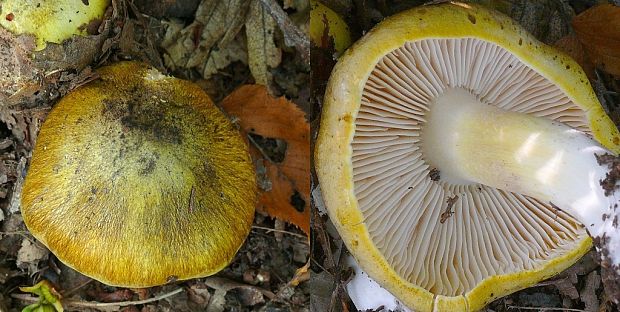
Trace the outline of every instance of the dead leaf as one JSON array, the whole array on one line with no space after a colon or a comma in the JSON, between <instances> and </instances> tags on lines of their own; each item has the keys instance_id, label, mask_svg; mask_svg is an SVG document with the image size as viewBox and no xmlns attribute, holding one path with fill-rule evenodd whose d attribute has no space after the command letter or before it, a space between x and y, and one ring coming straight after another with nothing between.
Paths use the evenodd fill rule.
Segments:
<instances>
[{"instance_id":1,"label":"dead leaf","mask_svg":"<svg viewBox=\"0 0 620 312\"><path fill-rule=\"evenodd\" d=\"M17 93L22 89L31 89L35 91L39 88L38 82L42 80L42 76L41 69L37 69L34 65L31 59L31 55L35 47L34 38L31 36L16 36L3 28L0 28L0 57L3 61L0 71L0 100L2 100L3 104L14 96L18 97Z\"/></svg>"},{"instance_id":2,"label":"dead leaf","mask_svg":"<svg viewBox=\"0 0 620 312\"><path fill-rule=\"evenodd\" d=\"M131 55L137 53L138 47L135 41L134 32L135 23L132 19L127 19L123 27L119 40L119 47L122 53L127 55Z\"/></svg>"},{"instance_id":3,"label":"dead leaf","mask_svg":"<svg viewBox=\"0 0 620 312\"><path fill-rule=\"evenodd\" d=\"M209 303L207 307L206 312L223 312L225 309L226 300L225 297L227 291L219 289L216 289L214 293L211 297Z\"/></svg>"},{"instance_id":4,"label":"dead leaf","mask_svg":"<svg viewBox=\"0 0 620 312\"><path fill-rule=\"evenodd\" d=\"M192 17L200 1L198 0L185 0L181 1L167 0L163 1L141 0L135 0L134 3L140 11L152 16L160 18L164 17L169 18L171 17L186 18Z\"/></svg>"},{"instance_id":5,"label":"dead leaf","mask_svg":"<svg viewBox=\"0 0 620 312\"><path fill-rule=\"evenodd\" d=\"M602 4L593 7L585 11L574 18L572 23L578 38L581 42L586 50L589 57L596 66L613 75L620 76L620 8L611 4Z\"/></svg>"},{"instance_id":6,"label":"dead leaf","mask_svg":"<svg viewBox=\"0 0 620 312\"><path fill-rule=\"evenodd\" d=\"M298 16L303 16L303 25L300 26L306 30L300 29L278 3L274 0L259 0L262 2L263 6L270 14L272 16L282 32L285 45L291 47L295 47L298 53L306 64L308 64L310 59L310 42L308 34L309 20L308 22L309 12L309 2L306 0L294 0L294 6L298 11ZM285 1L284 7L286 10L287 4Z\"/></svg>"},{"instance_id":7,"label":"dead leaf","mask_svg":"<svg viewBox=\"0 0 620 312\"><path fill-rule=\"evenodd\" d=\"M134 292L132 290L124 288L118 289L110 292L105 290L98 284L97 287L89 289L87 292L89 296L93 297L96 301L103 302L120 302L127 301L131 300L134 296Z\"/></svg>"},{"instance_id":8,"label":"dead leaf","mask_svg":"<svg viewBox=\"0 0 620 312\"><path fill-rule=\"evenodd\" d=\"M304 113L294 104L282 97L274 98L269 94L266 87L258 85L246 85L239 88L223 100L221 105L228 114L236 117L241 128L246 134L258 135L262 137L282 140L286 142L286 149L283 160L279 163L268 159L255 146L251 147L254 159L263 162L266 172L265 176L271 181L271 190L261 190L258 208L261 212L296 225L308 235L310 219L309 208L310 176L309 169L310 165L309 124L305 118Z\"/></svg>"},{"instance_id":9,"label":"dead leaf","mask_svg":"<svg viewBox=\"0 0 620 312\"><path fill-rule=\"evenodd\" d=\"M313 290L310 294L310 311L330 311L331 298L336 286L336 282L333 275L326 271L322 271L319 273L312 272L310 280L308 283L308 288Z\"/></svg>"},{"instance_id":10,"label":"dead leaf","mask_svg":"<svg viewBox=\"0 0 620 312\"><path fill-rule=\"evenodd\" d=\"M539 40L547 44L552 44L561 38L571 33L570 22L574 15L574 11L567 1L545 0L539 0L535 1L523 0L477 0L476 2L499 11L507 15L513 20L526 29L528 33L532 34Z\"/></svg>"},{"instance_id":11,"label":"dead leaf","mask_svg":"<svg viewBox=\"0 0 620 312\"><path fill-rule=\"evenodd\" d=\"M289 284L293 286L297 286L301 283L309 280L310 278L310 274L309 269L310 265L310 261L308 261L305 265L297 269L294 276L289 283Z\"/></svg>"},{"instance_id":12,"label":"dead leaf","mask_svg":"<svg viewBox=\"0 0 620 312\"><path fill-rule=\"evenodd\" d=\"M578 281L577 275L573 273L568 277L555 280L551 280L550 283L554 285L562 295L574 300L579 299L579 293L576 288L575 285Z\"/></svg>"},{"instance_id":13,"label":"dead leaf","mask_svg":"<svg viewBox=\"0 0 620 312\"><path fill-rule=\"evenodd\" d=\"M187 293L189 301L194 303L202 309L205 309L208 305L211 299L211 294L208 289L204 284L196 283L187 288Z\"/></svg>"},{"instance_id":14,"label":"dead leaf","mask_svg":"<svg viewBox=\"0 0 620 312\"><path fill-rule=\"evenodd\" d=\"M266 301L265 300L262 294L254 289L248 288L239 288L238 290L237 288L238 296L238 297L243 306L253 306L257 304L263 303Z\"/></svg>"},{"instance_id":15,"label":"dead leaf","mask_svg":"<svg viewBox=\"0 0 620 312\"><path fill-rule=\"evenodd\" d=\"M268 298L273 299L275 298L275 294L268 290L255 286L237 282L223 277L212 276L204 279L204 284L214 289L218 290L229 291L234 289L243 288L253 289L260 292Z\"/></svg>"},{"instance_id":16,"label":"dead leaf","mask_svg":"<svg viewBox=\"0 0 620 312\"><path fill-rule=\"evenodd\" d=\"M575 34L571 34L562 38L554 43L554 46L570 56L572 58L580 65L586 74L590 79L595 79L594 67L591 61L586 54L583 46Z\"/></svg>"},{"instance_id":17,"label":"dead leaf","mask_svg":"<svg viewBox=\"0 0 620 312\"><path fill-rule=\"evenodd\" d=\"M586 282L583 288L580 293L581 300L585 305L585 311L591 312L595 312L599 310L600 303L597 295L597 291L601 284L601 278L597 271L593 271L586 277Z\"/></svg>"},{"instance_id":18,"label":"dead leaf","mask_svg":"<svg viewBox=\"0 0 620 312\"><path fill-rule=\"evenodd\" d=\"M240 0L223 1L215 0L203 0L198 7L194 20L188 27L183 27L183 23L179 21L172 21L165 24L167 28L161 45L166 51L164 58L165 65L172 70L179 68L196 68L206 80L214 73L235 61L247 62L247 56L239 51L239 44L232 44L245 22L250 1Z\"/></svg>"},{"instance_id":19,"label":"dead leaf","mask_svg":"<svg viewBox=\"0 0 620 312\"><path fill-rule=\"evenodd\" d=\"M36 138L41 125L50 109L49 107L38 108L34 109L14 109L6 107L0 107L0 121L4 122L8 128L16 138L17 143L23 145L27 150L31 150L35 145Z\"/></svg>"},{"instance_id":20,"label":"dead leaf","mask_svg":"<svg viewBox=\"0 0 620 312\"><path fill-rule=\"evenodd\" d=\"M30 239L24 238L22 241L21 247L18 252L17 255L16 265L21 268L27 268L30 273L36 272L38 267L39 262L47 258L49 251L35 243L31 242Z\"/></svg>"},{"instance_id":21,"label":"dead leaf","mask_svg":"<svg viewBox=\"0 0 620 312\"><path fill-rule=\"evenodd\" d=\"M13 186L13 189L10 197L8 211L12 214L17 213L20 209L21 199L21 195L23 187L25 176L24 174L27 161L26 157L21 157L17 167L17 172L18 176Z\"/></svg>"},{"instance_id":22,"label":"dead leaf","mask_svg":"<svg viewBox=\"0 0 620 312\"><path fill-rule=\"evenodd\" d=\"M211 308L215 311L219 311L219 305L217 305L212 308L213 301L227 292L235 289L238 292L239 298L243 305L252 306L264 302L263 295L272 301L277 296L270 291L259 287L236 282L225 278L217 277L209 277L204 280L205 285L215 289L212 302L208 305L207 312Z\"/></svg>"},{"instance_id":23,"label":"dead leaf","mask_svg":"<svg viewBox=\"0 0 620 312\"><path fill-rule=\"evenodd\" d=\"M215 74L220 70L228 66L232 62L240 61L247 64L248 55L244 45L241 39L239 37L229 43L225 49L212 50L204 66L202 74L204 78L210 77Z\"/></svg>"},{"instance_id":24,"label":"dead leaf","mask_svg":"<svg viewBox=\"0 0 620 312\"><path fill-rule=\"evenodd\" d=\"M247 269L243 274L243 281L246 283L253 285L257 285L259 284L264 285L268 285L270 281L270 272L262 269Z\"/></svg>"},{"instance_id":25,"label":"dead leaf","mask_svg":"<svg viewBox=\"0 0 620 312\"><path fill-rule=\"evenodd\" d=\"M18 252L21 247L21 242L27 232L23 219L20 214L8 214L1 224L1 229L2 233L0 241L0 251L14 258L17 257Z\"/></svg>"},{"instance_id":26,"label":"dead leaf","mask_svg":"<svg viewBox=\"0 0 620 312\"><path fill-rule=\"evenodd\" d=\"M132 288L131 290L138 296L138 300L145 300L151 296L151 288Z\"/></svg>"},{"instance_id":27,"label":"dead leaf","mask_svg":"<svg viewBox=\"0 0 620 312\"><path fill-rule=\"evenodd\" d=\"M247 41L248 57L249 66L256 83L266 86L270 86L272 73L268 69L277 67L280 63L281 59L281 51L274 43L275 20L263 6L260 0L252 0L247 20L245 24Z\"/></svg>"}]
</instances>

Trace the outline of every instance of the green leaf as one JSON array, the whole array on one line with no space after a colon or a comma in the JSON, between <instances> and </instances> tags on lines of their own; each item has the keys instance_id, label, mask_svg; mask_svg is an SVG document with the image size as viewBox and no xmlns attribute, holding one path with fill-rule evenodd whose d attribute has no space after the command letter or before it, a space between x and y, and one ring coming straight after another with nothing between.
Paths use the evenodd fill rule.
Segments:
<instances>
[{"instance_id":1,"label":"green leaf","mask_svg":"<svg viewBox=\"0 0 620 312\"><path fill-rule=\"evenodd\" d=\"M31 293L40 297L38 302L25 307L21 312L63 312L64 310L61 304L60 296L49 282L44 280L31 287L20 287L20 291Z\"/></svg>"}]
</instances>

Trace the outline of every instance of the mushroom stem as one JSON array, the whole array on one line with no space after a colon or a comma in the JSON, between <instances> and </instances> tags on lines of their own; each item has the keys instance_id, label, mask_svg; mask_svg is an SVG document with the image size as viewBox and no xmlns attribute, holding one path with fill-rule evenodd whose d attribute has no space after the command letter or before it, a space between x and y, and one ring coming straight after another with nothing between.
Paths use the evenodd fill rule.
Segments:
<instances>
[{"instance_id":1,"label":"mushroom stem","mask_svg":"<svg viewBox=\"0 0 620 312\"><path fill-rule=\"evenodd\" d=\"M423 152L428 162L439 170L441 179L453 183L470 184L479 183L508 191L524 194L552 204L567 212L584 225L596 242L607 245L608 253L600 249L615 268L620 262L620 232L617 227L620 210L616 211L620 197L620 192L613 190L608 195L601 185L609 171L606 164L598 164L597 155L612 154L589 136L563 124L546 119L515 112L509 112L483 103L466 90L457 88L448 90L437 98L431 107L427 121L423 129Z\"/></svg>"}]
</instances>

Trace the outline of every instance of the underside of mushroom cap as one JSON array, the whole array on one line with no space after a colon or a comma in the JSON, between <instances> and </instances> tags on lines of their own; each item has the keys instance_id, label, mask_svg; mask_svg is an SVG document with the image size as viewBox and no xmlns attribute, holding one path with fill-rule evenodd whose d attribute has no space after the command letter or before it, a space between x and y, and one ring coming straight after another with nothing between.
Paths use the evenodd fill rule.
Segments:
<instances>
[{"instance_id":1,"label":"underside of mushroom cap","mask_svg":"<svg viewBox=\"0 0 620 312\"><path fill-rule=\"evenodd\" d=\"M473 183L441 180L424 153L423 130L433 101L449 90L462 89L489 105L559 121L592 135L606 147L617 153L619 149L618 132L603 110L579 66L569 58L540 43L508 18L474 5L460 3L421 7L386 19L346 52L333 71L325 98L316 154L316 168L324 199L331 217L348 247L366 272L416 311L459 311L480 309L493 299L533 284L566 268L587 251L591 243L585 231L575 220L548 204L532 198Z\"/></svg>"},{"instance_id":2,"label":"underside of mushroom cap","mask_svg":"<svg viewBox=\"0 0 620 312\"><path fill-rule=\"evenodd\" d=\"M254 172L246 144L232 124L196 84L160 74L157 70L140 63L125 62L98 69L100 79L79 88L62 99L51 111L40 131L22 193L22 213L29 230L63 262L82 273L110 285L130 287L145 287L164 284L171 281L210 275L226 267L249 233L254 214L256 184Z\"/></svg>"}]
</instances>

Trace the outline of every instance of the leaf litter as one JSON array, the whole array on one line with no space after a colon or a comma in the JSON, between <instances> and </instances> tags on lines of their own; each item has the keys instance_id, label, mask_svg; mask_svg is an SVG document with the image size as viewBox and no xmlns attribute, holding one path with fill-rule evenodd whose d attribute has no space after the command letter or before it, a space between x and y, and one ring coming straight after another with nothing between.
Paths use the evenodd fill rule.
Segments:
<instances>
[{"instance_id":1,"label":"leaf litter","mask_svg":"<svg viewBox=\"0 0 620 312\"><path fill-rule=\"evenodd\" d=\"M294 224L308 234L310 225L310 140L309 135L310 127L302 111L296 106L284 98L275 98L269 95L267 88L259 85L246 85L238 89L222 101L222 106L227 113L234 117L243 132L247 134L251 144L253 159L265 168L263 178L268 180L267 184L263 183L258 208L269 215ZM257 112L264 112L260 116L249 118ZM286 146L282 148L282 143L278 146L279 142L286 142ZM279 152L274 153L274 149Z\"/></svg>"},{"instance_id":2,"label":"leaf litter","mask_svg":"<svg viewBox=\"0 0 620 312\"><path fill-rule=\"evenodd\" d=\"M192 1L194 6L177 6L167 1L135 1L113 0L106 19L101 23L102 43L96 61L80 70L63 70L49 74L46 78L52 85L45 97L23 97L25 105L0 108L0 217L1 224L0 243L0 285L3 295L0 299L0 310L5 311L4 306L16 309L37 302L37 297L19 292L17 286L33 285L40 280L49 280L61 296L67 311L291 311L308 311L309 291L307 286L309 245L307 235L294 226L262 213L257 213L252 232L230 265L216 276L186 281L173 281L168 285L143 289L130 289L107 286L82 275L61 263L29 234L19 213L19 193L39 128L55 101L71 90L98 78L92 69L118 60L131 59L147 62L163 71L197 82L218 102L240 85L259 81L253 73L260 78L274 96L285 94L296 102L288 102L288 109L308 108L306 94L309 66L304 55L298 55L308 21L298 17L307 14L305 0L288 1L286 9L274 1ZM256 47L249 51L247 26L257 31L250 36L260 35ZM269 107L264 110L238 118L245 123L248 118L264 118L261 114L269 114ZM289 148L297 144L286 137L279 140ZM253 69L249 65L250 55L259 55ZM309 195L300 191L299 197L309 203ZM289 154L285 162L295 162ZM308 151L299 157L310 158ZM308 124L302 119L297 119L303 126ZM265 175L270 164L264 163ZM252 7L256 15L250 20ZM278 184L270 188L277 191Z\"/></svg>"},{"instance_id":3,"label":"leaf litter","mask_svg":"<svg viewBox=\"0 0 620 312\"><path fill-rule=\"evenodd\" d=\"M309 48L307 44L307 37L276 2L267 0L236 0L226 1L209 0L200 2L193 22L186 27L182 20L172 19L163 23L166 29L162 44L165 51L164 60L166 66L174 70L196 69L204 79L208 79L214 74L235 62L248 64L255 83L271 87L273 76L272 72L282 61L283 48L277 42L282 38L286 46L296 48L304 63L308 63Z\"/></svg>"}]
</instances>

